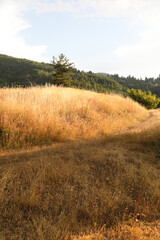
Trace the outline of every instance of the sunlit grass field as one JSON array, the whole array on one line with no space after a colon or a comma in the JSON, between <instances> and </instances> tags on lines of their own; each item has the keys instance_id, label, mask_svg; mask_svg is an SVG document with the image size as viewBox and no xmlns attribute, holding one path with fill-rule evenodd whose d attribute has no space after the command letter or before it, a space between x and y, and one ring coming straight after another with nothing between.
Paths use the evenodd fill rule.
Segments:
<instances>
[{"instance_id":1,"label":"sunlit grass field","mask_svg":"<svg viewBox=\"0 0 160 240\"><path fill-rule=\"evenodd\" d=\"M103 239L118 240L145 240L149 239L160 240L160 234L160 143L159 139L160 127L160 112L156 110L148 111L137 103L129 99L116 95L108 95L82 90L58 87L38 87L26 89L0 89L0 115L1 119L0 126L1 131L0 140L1 147L0 158L0 239L5 240L82 240Z\"/></svg>"},{"instance_id":2,"label":"sunlit grass field","mask_svg":"<svg viewBox=\"0 0 160 240\"><path fill-rule=\"evenodd\" d=\"M97 138L101 137L107 134L115 133L124 130L128 127L133 125L138 121L146 117L148 113L146 109L142 107L137 103L128 98L126 98L116 95L108 95L82 90L51 86L53 87L38 87L26 89L0 89L0 127L1 141L0 143L2 148L19 148L37 145L47 145L53 143L54 141L86 139Z\"/></svg>"}]
</instances>

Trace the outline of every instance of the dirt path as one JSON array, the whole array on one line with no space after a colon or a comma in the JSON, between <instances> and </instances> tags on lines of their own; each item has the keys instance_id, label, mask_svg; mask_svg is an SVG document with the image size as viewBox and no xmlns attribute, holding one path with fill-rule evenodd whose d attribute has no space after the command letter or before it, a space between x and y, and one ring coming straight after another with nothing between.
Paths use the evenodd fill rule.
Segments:
<instances>
[{"instance_id":1,"label":"dirt path","mask_svg":"<svg viewBox=\"0 0 160 240\"><path fill-rule=\"evenodd\" d=\"M33 147L32 149L16 151L4 151L0 152L0 167L14 165L25 162L35 161L39 161L40 156L42 156L46 158L52 155L57 155L55 154L62 155L60 154L65 155L68 149L73 150L78 147L80 148L86 145L91 145L95 142L100 140L83 140L79 141L60 143L54 143L53 145L46 147ZM158 125L160 126L160 109L155 109L157 110L149 110L149 116L141 122L140 122L134 126L116 134L113 136L117 135L118 138L118 136L132 133L136 132L139 133L151 128L152 128ZM110 148L109 145L111 145L111 149L112 148L112 141L108 140L107 141L108 148ZM116 149L112 149L113 151Z\"/></svg>"},{"instance_id":2,"label":"dirt path","mask_svg":"<svg viewBox=\"0 0 160 240\"><path fill-rule=\"evenodd\" d=\"M125 132L125 133L140 132L147 130L154 127L158 125L160 125L160 109L155 109L157 110L149 110L149 116L145 119L136 125L130 128L126 131Z\"/></svg>"}]
</instances>

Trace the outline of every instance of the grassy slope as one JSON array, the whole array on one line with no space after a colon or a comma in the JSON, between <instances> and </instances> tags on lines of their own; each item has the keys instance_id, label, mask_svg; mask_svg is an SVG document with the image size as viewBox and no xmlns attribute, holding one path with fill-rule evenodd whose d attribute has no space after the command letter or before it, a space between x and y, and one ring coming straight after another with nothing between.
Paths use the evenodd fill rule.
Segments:
<instances>
[{"instance_id":1,"label":"grassy slope","mask_svg":"<svg viewBox=\"0 0 160 240\"><path fill-rule=\"evenodd\" d=\"M2 138L1 139L1 144L3 148L17 148L38 145L50 144L54 141L65 140L88 139L101 137L104 135L119 131L125 129L129 126L134 125L136 121L142 119L147 115L147 111L138 104L129 99L126 99L117 95L110 95L100 94L83 90L64 88L51 87L47 87L23 89L0 89L0 111L1 121L0 129Z\"/></svg>"},{"instance_id":2,"label":"grassy slope","mask_svg":"<svg viewBox=\"0 0 160 240\"><path fill-rule=\"evenodd\" d=\"M69 94L58 94L66 89L56 89L54 95L61 97L61 104L57 105L57 113L66 121L66 114L72 108L69 124L73 124L74 133L66 131L65 139L74 139L74 141L63 143L57 143L49 147L9 152L2 152L0 158L0 235L1 239L107 239L153 239L159 239L160 197L160 154L157 145L159 141L158 137L159 125L154 125L160 121L158 111L149 113L137 104L129 100L114 96L106 96L99 94L76 90L67 90ZM81 130L74 123L75 116L81 116L79 122L85 124L86 128L92 127L94 134L87 134L82 135L85 140L81 141L76 139ZM95 109L104 117L96 124L93 120L88 123L83 110L88 104L90 117ZM37 89L36 95L38 99L33 98L37 104L43 102L45 98L46 90L53 93L54 89ZM99 124L108 119L108 123L112 122L112 128L106 127L106 132L111 134L104 137L104 124L102 138ZM19 98L28 100L27 96L33 96L34 88L18 94ZM4 94L5 104L7 98L16 97L19 90L6 90L7 94ZM11 104L6 111L12 122L11 109L15 106ZM143 119L145 115L146 119L136 127L133 126L139 119ZM26 104L31 109L38 105ZM39 118L44 119L40 112L36 112ZM39 129L45 122L39 120ZM72 101L76 93L77 102ZM19 111L22 120L24 115ZM70 100L66 106L66 98ZM128 131L128 125L133 128ZM123 132L119 131L124 125ZM149 129L150 124L154 131ZM118 226L112 229L107 228ZM54 97L50 93L51 99Z\"/></svg>"}]
</instances>

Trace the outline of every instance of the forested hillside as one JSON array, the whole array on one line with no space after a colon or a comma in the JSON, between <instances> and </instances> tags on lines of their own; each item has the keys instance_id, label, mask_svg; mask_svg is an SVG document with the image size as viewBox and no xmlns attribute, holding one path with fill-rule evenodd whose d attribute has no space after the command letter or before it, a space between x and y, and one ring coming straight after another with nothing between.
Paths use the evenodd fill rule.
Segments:
<instances>
[{"instance_id":1,"label":"forested hillside","mask_svg":"<svg viewBox=\"0 0 160 240\"><path fill-rule=\"evenodd\" d=\"M52 64L40 63L23 59L14 58L4 55L0 55L0 87L7 87L22 86L24 87L33 85L44 85L47 83L52 83L52 73L53 69ZM99 76L91 72L88 73L74 69L72 76L72 81L70 84L70 86L83 89L94 90L98 92L111 92L109 91L118 92L123 92L123 87L116 81L106 76Z\"/></svg>"},{"instance_id":2,"label":"forested hillside","mask_svg":"<svg viewBox=\"0 0 160 240\"><path fill-rule=\"evenodd\" d=\"M99 92L113 92L126 94L128 88L130 89L134 88L135 89L148 90L160 97L160 78L147 78L144 80L135 78L130 76L126 77L121 77L117 74L111 75L104 73L100 73L96 74L91 72L92 71L86 72L75 69L72 73L72 81L70 84L71 87L76 87L76 88L92 90ZM20 86L25 87L33 85L33 86L38 85L44 85L47 83L52 83L52 73L53 69L52 64L40 63L24 59L13 58L6 55L0 55L0 87L13 87Z\"/></svg>"},{"instance_id":3,"label":"forested hillside","mask_svg":"<svg viewBox=\"0 0 160 240\"><path fill-rule=\"evenodd\" d=\"M52 77L52 66L49 64L35 62L24 59L20 59L11 57L4 55L0 55L0 87L4 87L9 86L9 87L13 86L24 86L37 85L43 85L48 82L48 83L51 81Z\"/></svg>"},{"instance_id":4,"label":"forested hillside","mask_svg":"<svg viewBox=\"0 0 160 240\"><path fill-rule=\"evenodd\" d=\"M158 96L160 96L160 77L154 78L145 78L145 80L134 78L136 77L131 76L125 77L121 77L117 74L112 75L104 73L99 73L96 75L101 76L105 76L109 77L113 79L120 84L123 88L124 89L128 88L130 89L134 88L135 89L140 89L144 91L150 91Z\"/></svg>"}]
</instances>

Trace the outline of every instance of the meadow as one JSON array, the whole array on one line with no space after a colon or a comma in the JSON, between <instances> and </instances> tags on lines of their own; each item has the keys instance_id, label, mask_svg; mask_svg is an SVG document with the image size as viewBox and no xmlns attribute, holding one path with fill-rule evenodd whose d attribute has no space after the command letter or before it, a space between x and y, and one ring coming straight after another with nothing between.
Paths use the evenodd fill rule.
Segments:
<instances>
[{"instance_id":1,"label":"meadow","mask_svg":"<svg viewBox=\"0 0 160 240\"><path fill-rule=\"evenodd\" d=\"M0 140L1 147L0 156L0 239L23 240L21 239L58 240L69 239L73 240L110 239L136 239L160 239L160 141L159 137L160 129L160 110L149 111L130 99L117 95L108 95L82 90L58 87L37 87L25 89L0 89L0 114L1 118L0 127L1 131Z\"/></svg>"},{"instance_id":2,"label":"meadow","mask_svg":"<svg viewBox=\"0 0 160 240\"><path fill-rule=\"evenodd\" d=\"M117 95L111 95L99 94L94 92L83 90L64 88L52 86L53 87L40 87L24 89L19 88L15 89L0 89L0 118L1 144L3 148L19 148L37 145L48 145L55 141L59 141L97 138L110 133L121 131L127 127L135 124L137 120L144 119L148 112L137 103Z\"/></svg>"}]
</instances>

